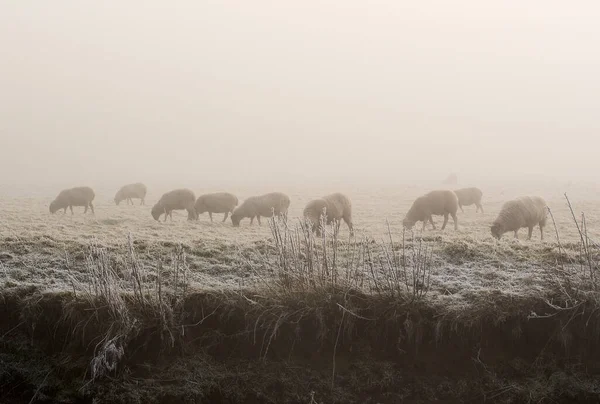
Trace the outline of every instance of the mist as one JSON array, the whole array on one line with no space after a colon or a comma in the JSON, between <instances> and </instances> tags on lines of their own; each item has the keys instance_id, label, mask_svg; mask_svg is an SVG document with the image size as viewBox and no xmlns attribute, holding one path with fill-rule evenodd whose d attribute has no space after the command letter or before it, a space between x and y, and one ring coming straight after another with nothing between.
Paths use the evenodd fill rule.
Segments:
<instances>
[{"instance_id":1,"label":"mist","mask_svg":"<svg viewBox=\"0 0 600 404\"><path fill-rule=\"evenodd\" d=\"M0 2L0 140L0 184L120 185L135 181L182 186L189 184L222 187L244 184L391 184L441 180L453 171L466 181L513 181L525 178L548 178L563 181L594 180L600 164L595 155L599 145L596 109L600 102L600 26L598 22L600 7L593 3L568 4L561 1L333 1L275 2L258 0L250 2L194 1L88 2L62 0L51 2Z\"/></svg>"}]
</instances>

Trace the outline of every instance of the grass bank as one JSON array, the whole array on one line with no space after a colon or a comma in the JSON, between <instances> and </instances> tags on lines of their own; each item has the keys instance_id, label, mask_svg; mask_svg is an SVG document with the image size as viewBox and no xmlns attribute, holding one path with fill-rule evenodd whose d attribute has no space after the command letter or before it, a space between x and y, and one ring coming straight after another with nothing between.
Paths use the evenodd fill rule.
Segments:
<instances>
[{"instance_id":1,"label":"grass bank","mask_svg":"<svg viewBox=\"0 0 600 404\"><path fill-rule=\"evenodd\" d=\"M545 262L545 288L529 293L483 290L461 299L450 299L431 286L431 269L448 255L461 262L482 253L469 243L446 246L439 242L406 235L400 240L347 242L328 232L316 239L301 225L294 228L276 220L270 222L272 237L261 256L273 275L251 287L208 292L189 284L189 271L184 250L177 246L150 274L137 258L133 241L127 254L118 257L100 246L89 247L82 271L86 277L73 276L70 290L50 292L38 287L11 287L0 292L0 402L163 403L198 402L213 403L359 403L433 402L596 402L600 389L600 296L597 283L597 250L581 226L581 245L573 249L557 244L553 263Z\"/></svg>"}]
</instances>

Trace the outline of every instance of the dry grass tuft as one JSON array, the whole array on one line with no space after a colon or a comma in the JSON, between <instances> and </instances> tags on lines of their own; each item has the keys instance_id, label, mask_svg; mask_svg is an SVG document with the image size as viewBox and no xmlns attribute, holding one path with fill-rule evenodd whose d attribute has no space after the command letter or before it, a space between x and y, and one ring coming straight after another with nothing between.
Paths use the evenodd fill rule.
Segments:
<instances>
[{"instance_id":1,"label":"dry grass tuft","mask_svg":"<svg viewBox=\"0 0 600 404\"><path fill-rule=\"evenodd\" d=\"M403 231L401 244L394 244L392 233L388 226L388 240L379 242L371 238L363 237L357 240L342 241L339 236L339 230L335 225L316 236L312 233L310 223L303 221L293 227L274 217L269 222L276 253L274 286L272 290L289 295L308 292L347 293L351 291L410 302L421 299L429 292L433 259L433 242L427 242L411 233L411 237L408 241Z\"/></svg>"},{"instance_id":2,"label":"dry grass tuft","mask_svg":"<svg viewBox=\"0 0 600 404\"><path fill-rule=\"evenodd\" d=\"M116 269L116 259L103 247L96 244L90 245L85 261L85 271L87 282L81 282L72 275L71 280L74 295L82 299L95 310L106 310L109 318L105 333L96 345L94 357L91 362L91 374L93 379L109 374L117 368L118 363L125 355L124 347L141 332L141 328L150 318L161 332L161 340L166 340L171 348L175 345L184 314L183 308L188 290L186 255L181 245L176 245L171 255L169 273L169 288L165 288L164 263L160 260L154 281L152 281L135 251L133 239L128 236L128 255L125 269L120 271Z\"/></svg>"}]
</instances>

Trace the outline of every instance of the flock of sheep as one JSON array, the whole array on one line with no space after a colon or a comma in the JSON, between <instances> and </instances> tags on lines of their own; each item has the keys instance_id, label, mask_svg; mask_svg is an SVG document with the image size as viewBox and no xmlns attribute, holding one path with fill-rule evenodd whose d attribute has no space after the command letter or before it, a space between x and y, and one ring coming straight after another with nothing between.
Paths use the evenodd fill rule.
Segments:
<instances>
[{"instance_id":1,"label":"flock of sheep","mask_svg":"<svg viewBox=\"0 0 600 404\"><path fill-rule=\"evenodd\" d=\"M199 215L207 212L212 222L212 213L224 213L223 222L230 216L233 225L237 227L243 218L250 218L251 225L256 217L259 224L261 217L272 217L273 214L286 216L290 203L290 198L284 193L274 192L248 198L238 207L238 199L235 195L225 192L206 194L196 198L194 193L188 189L177 189L164 194L151 210L152 217L158 221L163 214L166 222L168 216L172 217L173 210L187 210L189 220L198 220ZM483 213L481 189L472 187L455 190L438 190L432 191L416 199L403 220L403 225L411 229L417 222L422 221L424 231L428 221L436 229L432 216L437 215L445 216L441 230L445 228L451 215L456 230L458 228L457 211L465 206L474 205ZM530 239L535 225L539 226L542 241L543 229L546 224L547 212L546 202L542 198L535 196L531 197L525 196L506 202L502 207L496 219L491 226L491 234L498 239L506 232L513 231L516 239L519 228L529 228L528 239ZM343 219L353 235L352 206L348 197L340 193L334 193L308 202L303 212L304 218L311 223L313 231L320 235L323 224L336 224L338 229ZM61 191L50 205L51 214L63 208L65 214L68 207L73 215L73 206L84 206L87 213L88 208L94 213L93 201L95 197L94 191L89 187L77 187ZM144 205L147 188L142 182L123 186L115 195L114 201L117 205L123 201L133 204L133 199L141 199L140 205Z\"/></svg>"}]
</instances>

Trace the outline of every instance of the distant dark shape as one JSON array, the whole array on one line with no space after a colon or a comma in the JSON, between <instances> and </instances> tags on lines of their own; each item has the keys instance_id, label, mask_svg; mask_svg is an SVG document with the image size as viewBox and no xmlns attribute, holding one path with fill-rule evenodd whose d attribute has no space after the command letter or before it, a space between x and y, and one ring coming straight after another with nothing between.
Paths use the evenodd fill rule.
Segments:
<instances>
[{"instance_id":1,"label":"distant dark shape","mask_svg":"<svg viewBox=\"0 0 600 404\"><path fill-rule=\"evenodd\" d=\"M347 224L351 235L353 234L352 210L352 206L348 197L340 193L335 193L310 201L306 206L303 213L304 217L311 223L312 231L317 233L317 237L321 235L322 228L321 224L321 216L325 214L325 224L329 225L335 221L338 231L342 220Z\"/></svg>"},{"instance_id":2,"label":"distant dark shape","mask_svg":"<svg viewBox=\"0 0 600 404\"><path fill-rule=\"evenodd\" d=\"M464 214L463 206L469 206L475 204L477 208L476 213L480 210L483 214L484 212L481 202L483 193L479 188L473 187L459 189L454 191L458 198L459 207Z\"/></svg>"},{"instance_id":3,"label":"distant dark shape","mask_svg":"<svg viewBox=\"0 0 600 404\"><path fill-rule=\"evenodd\" d=\"M543 198L536 196L524 196L504 203L496 219L491 226L491 233L496 239L500 239L503 234L510 231L514 231L514 237L518 238L518 230L521 228L528 228L528 241L532 236L533 228L538 224L540 229L541 241L544 237L543 232L543 227L545 227L547 218L547 204Z\"/></svg>"},{"instance_id":4,"label":"distant dark shape","mask_svg":"<svg viewBox=\"0 0 600 404\"><path fill-rule=\"evenodd\" d=\"M211 222L213 222L213 213L224 213L223 223L225 222L229 214L233 212L238 203L238 198L233 194L225 192L221 192L217 193L205 194L198 197L195 204L195 211L198 216L208 211Z\"/></svg>"},{"instance_id":5,"label":"distant dark shape","mask_svg":"<svg viewBox=\"0 0 600 404\"><path fill-rule=\"evenodd\" d=\"M447 190L434 190L416 199L407 213L403 223L404 227L411 229L417 221L423 221L423 231L425 229L427 222L431 222L433 229L437 229L432 219L432 215L444 215L444 222L441 229L444 230L447 224L449 215L453 218L455 230L459 228L456 214L458 209L458 197L453 191Z\"/></svg>"},{"instance_id":6,"label":"distant dark shape","mask_svg":"<svg viewBox=\"0 0 600 404\"><path fill-rule=\"evenodd\" d=\"M261 224L260 217L272 217L273 214L286 217L290 204L290 199L286 194L278 192L274 192L258 196L253 196L248 198L238 207L234 211L231 216L232 224L237 227L243 218L251 218L250 224L252 224L255 217L256 217L259 224Z\"/></svg>"},{"instance_id":7,"label":"distant dark shape","mask_svg":"<svg viewBox=\"0 0 600 404\"><path fill-rule=\"evenodd\" d=\"M60 209L64 209L65 214L68 207L73 215L73 206L84 206L85 208L84 213L87 213L89 207L94 215L94 207L92 203L95 197L95 194L91 187L82 186L64 190L60 192L56 198L50 204L49 211L53 214Z\"/></svg>"},{"instance_id":8,"label":"distant dark shape","mask_svg":"<svg viewBox=\"0 0 600 404\"><path fill-rule=\"evenodd\" d=\"M170 216L172 221L172 210L187 210L188 214L188 220L197 220L197 215L194 206L196 198L194 193L188 189L177 189L172 191L165 193L153 207L151 213L153 218L158 221L161 215L165 214L164 222L166 222L168 216Z\"/></svg>"},{"instance_id":9,"label":"distant dark shape","mask_svg":"<svg viewBox=\"0 0 600 404\"><path fill-rule=\"evenodd\" d=\"M118 190L115 196L114 201L118 206L121 201L126 200L127 204L131 203L132 205L134 204L132 199L140 199L140 205L145 205L145 199L147 192L147 187L142 183L135 183L131 184L125 185Z\"/></svg>"},{"instance_id":10,"label":"distant dark shape","mask_svg":"<svg viewBox=\"0 0 600 404\"><path fill-rule=\"evenodd\" d=\"M456 174L455 173L451 173L442 183L444 185L454 185L458 184L458 178Z\"/></svg>"}]
</instances>

